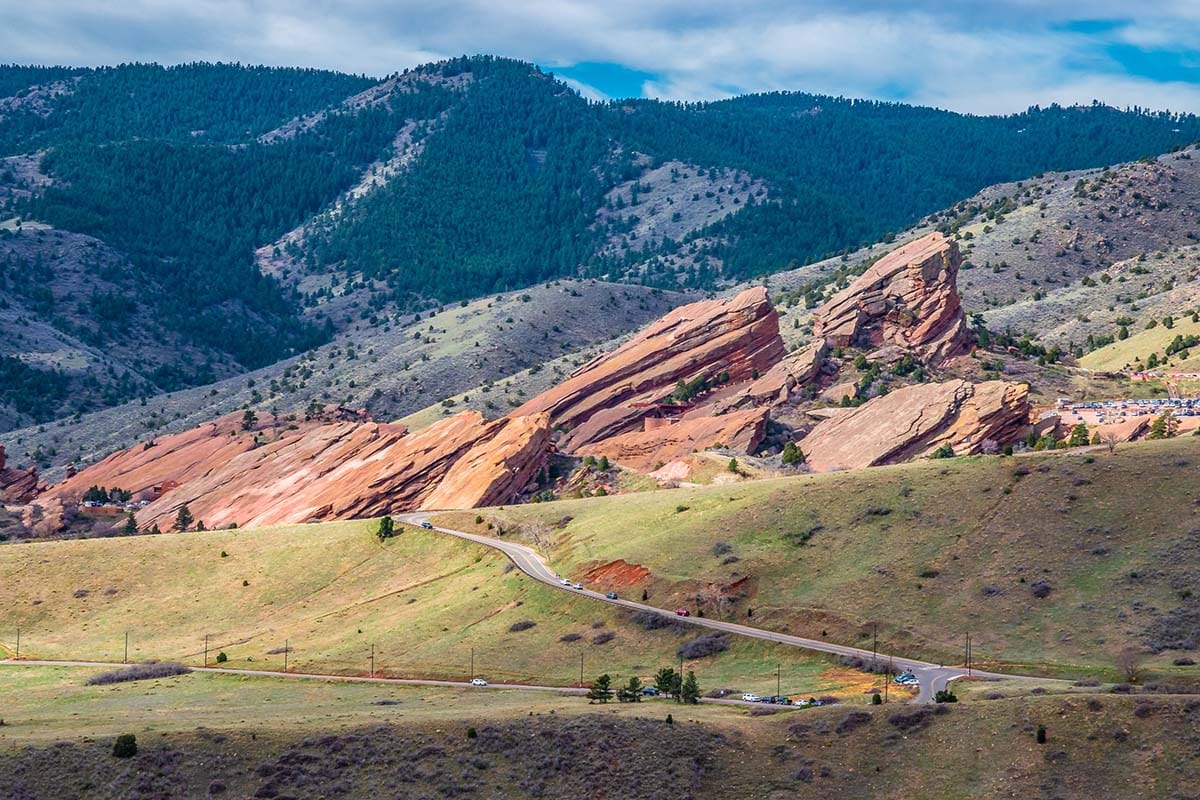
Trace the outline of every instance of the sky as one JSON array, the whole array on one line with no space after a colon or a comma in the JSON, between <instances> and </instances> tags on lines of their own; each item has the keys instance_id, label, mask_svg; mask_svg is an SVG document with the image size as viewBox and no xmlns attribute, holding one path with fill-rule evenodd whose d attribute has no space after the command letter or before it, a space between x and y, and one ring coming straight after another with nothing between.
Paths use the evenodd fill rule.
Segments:
<instances>
[{"instance_id":1,"label":"sky","mask_svg":"<svg viewBox=\"0 0 1200 800\"><path fill-rule=\"evenodd\" d=\"M644 97L703 101L751 92L789 90L907 102L972 113L1014 113L1034 104L1093 102L1200 113L1200 0L913 0L904 3L881 0L608 0L604 2L517 0L23 0L0 0L0 62L97 66L132 61L175 63L199 60L327 68L378 76L458 54L490 53L535 62L592 99Z\"/></svg>"}]
</instances>

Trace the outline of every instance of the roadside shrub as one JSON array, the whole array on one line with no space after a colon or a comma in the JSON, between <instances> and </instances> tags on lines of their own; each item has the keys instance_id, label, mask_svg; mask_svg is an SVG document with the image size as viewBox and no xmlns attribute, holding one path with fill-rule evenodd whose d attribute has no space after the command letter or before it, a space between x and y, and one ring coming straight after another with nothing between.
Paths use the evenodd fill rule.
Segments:
<instances>
[{"instance_id":1,"label":"roadside shrub","mask_svg":"<svg viewBox=\"0 0 1200 800\"><path fill-rule=\"evenodd\" d=\"M1172 664L1176 666L1192 666L1196 664L1196 662L1193 658L1187 657L1180 657L1173 660Z\"/></svg>"},{"instance_id":2,"label":"roadside shrub","mask_svg":"<svg viewBox=\"0 0 1200 800\"><path fill-rule=\"evenodd\" d=\"M87 680L86 685L106 685L132 681L164 678L187 673L191 671L189 667L177 662L147 662L120 669L97 674Z\"/></svg>"},{"instance_id":3,"label":"roadside shrub","mask_svg":"<svg viewBox=\"0 0 1200 800\"><path fill-rule=\"evenodd\" d=\"M686 623L681 623L670 617L661 615L650 611L641 610L632 614L632 621L644 630L649 631L668 629L673 629L681 632L687 628Z\"/></svg>"},{"instance_id":4,"label":"roadside shrub","mask_svg":"<svg viewBox=\"0 0 1200 800\"><path fill-rule=\"evenodd\" d=\"M536 626L536 622L529 620L521 620L510 625L509 632L519 632L531 629Z\"/></svg>"},{"instance_id":5,"label":"roadside shrub","mask_svg":"<svg viewBox=\"0 0 1200 800\"><path fill-rule=\"evenodd\" d=\"M120 758L130 758L137 754L137 749L136 738L134 734L121 734L116 739L113 746L113 756Z\"/></svg>"},{"instance_id":6,"label":"roadside shrub","mask_svg":"<svg viewBox=\"0 0 1200 800\"><path fill-rule=\"evenodd\" d=\"M728 650L729 644L726 635L721 632L711 632L703 635L680 646L677 650L677 657L689 660L711 656Z\"/></svg>"},{"instance_id":7,"label":"roadside shrub","mask_svg":"<svg viewBox=\"0 0 1200 800\"><path fill-rule=\"evenodd\" d=\"M216 657L216 661L218 664L222 663L226 663L228 660L228 656L224 651L220 651Z\"/></svg>"}]
</instances>

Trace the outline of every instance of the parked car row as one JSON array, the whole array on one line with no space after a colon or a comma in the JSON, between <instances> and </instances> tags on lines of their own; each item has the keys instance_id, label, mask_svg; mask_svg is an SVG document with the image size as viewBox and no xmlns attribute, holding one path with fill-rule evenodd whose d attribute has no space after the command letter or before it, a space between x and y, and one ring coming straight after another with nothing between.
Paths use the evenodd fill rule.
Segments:
<instances>
[{"instance_id":1,"label":"parked car row","mask_svg":"<svg viewBox=\"0 0 1200 800\"><path fill-rule=\"evenodd\" d=\"M812 707L824 705L823 701L816 698L799 698L793 699L787 696L759 696L753 693L743 693L742 700L746 702L750 702L777 705L784 705L800 707Z\"/></svg>"},{"instance_id":2,"label":"parked car row","mask_svg":"<svg viewBox=\"0 0 1200 800\"><path fill-rule=\"evenodd\" d=\"M902 685L909 685L914 686L919 685L919 680L910 672L905 672L896 676L893 680L894 683Z\"/></svg>"}]
</instances>

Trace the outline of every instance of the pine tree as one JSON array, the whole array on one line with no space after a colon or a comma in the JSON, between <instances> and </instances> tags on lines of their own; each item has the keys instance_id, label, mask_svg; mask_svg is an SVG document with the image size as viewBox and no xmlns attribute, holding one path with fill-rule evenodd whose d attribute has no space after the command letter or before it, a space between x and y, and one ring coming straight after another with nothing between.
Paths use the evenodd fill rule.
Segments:
<instances>
[{"instance_id":1,"label":"pine tree","mask_svg":"<svg viewBox=\"0 0 1200 800\"><path fill-rule=\"evenodd\" d=\"M686 678L683 682L680 694L680 698L681 702L689 704L697 704L700 697L700 689L694 671L689 670Z\"/></svg>"},{"instance_id":2,"label":"pine tree","mask_svg":"<svg viewBox=\"0 0 1200 800\"><path fill-rule=\"evenodd\" d=\"M1087 425L1083 423L1078 423L1072 430L1068 443L1068 447L1078 447L1087 445L1089 441Z\"/></svg>"},{"instance_id":3,"label":"pine tree","mask_svg":"<svg viewBox=\"0 0 1200 800\"><path fill-rule=\"evenodd\" d=\"M633 676L629 680L628 684L617 692L618 702L641 702L641 697L642 683L637 676Z\"/></svg>"},{"instance_id":4,"label":"pine tree","mask_svg":"<svg viewBox=\"0 0 1200 800\"><path fill-rule=\"evenodd\" d=\"M657 672L654 679L654 686L663 696L670 696L674 694L677 683L675 670L668 667L663 667Z\"/></svg>"},{"instance_id":5,"label":"pine tree","mask_svg":"<svg viewBox=\"0 0 1200 800\"><path fill-rule=\"evenodd\" d=\"M608 703L612 696L611 683L611 677L607 674L603 674L594 680L587 694L588 699L592 701L597 701L601 703Z\"/></svg>"},{"instance_id":6,"label":"pine tree","mask_svg":"<svg viewBox=\"0 0 1200 800\"><path fill-rule=\"evenodd\" d=\"M1166 409L1151 425L1146 439L1159 439L1172 438L1177 435L1178 431L1179 423L1171 409Z\"/></svg>"},{"instance_id":7,"label":"pine tree","mask_svg":"<svg viewBox=\"0 0 1200 800\"><path fill-rule=\"evenodd\" d=\"M194 523L194 518L186 504L179 508L174 525L174 530L182 532L187 530Z\"/></svg>"},{"instance_id":8,"label":"pine tree","mask_svg":"<svg viewBox=\"0 0 1200 800\"><path fill-rule=\"evenodd\" d=\"M138 532L137 524L133 512L127 514L125 522L122 528L122 533L125 535L136 535Z\"/></svg>"},{"instance_id":9,"label":"pine tree","mask_svg":"<svg viewBox=\"0 0 1200 800\"><path fill-rule=\"evenodd\" d=\"M394 520L389 516L384 516L380 521L376 534L377 538L381 541L391 538L394 534Z\"/></svg>"}]
</instances>

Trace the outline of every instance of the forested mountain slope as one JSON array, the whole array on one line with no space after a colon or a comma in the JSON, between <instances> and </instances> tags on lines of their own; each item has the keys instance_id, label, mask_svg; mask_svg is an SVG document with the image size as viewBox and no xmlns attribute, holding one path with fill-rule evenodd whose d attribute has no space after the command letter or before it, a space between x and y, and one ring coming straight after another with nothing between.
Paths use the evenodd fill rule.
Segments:
<instances>
[{"instance_id":1,"label":"forested mountain slope","mask_svg":"<svg viewBox=\"0 0 1200 800\"><path fill-rule=\"evenodd\" d=\"M1025 178L1043 170L1092 167L1161 153L1200 138L1196 117L1092 107L1036 109L1009 117L975 117L898 105L794 93L749 96L711 104L592 103L529 64L492 57L461 58L375 79L304 69L195 64L168 68L142 63L102 69L0 67L0 235L8 287L61 258L65 241L88 241L108 254L98 290L90 300L55 289L57 272L88 276L98 270L87 261L55 267L56 278L34 296L24 290L3 319L5 333L24 325L44 332L28 345L7 348L34 408L15 412L13 392L0 390L0 425L39 421L135 397L146 397L261 367L325 343L338 331L392 325L406 313L573 275L665 286L711 288L800 264L883 237L994 182ZM55 339L81 358L46 358Z\"/></svg>"}]
</instances>

